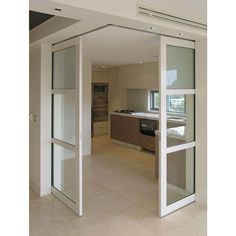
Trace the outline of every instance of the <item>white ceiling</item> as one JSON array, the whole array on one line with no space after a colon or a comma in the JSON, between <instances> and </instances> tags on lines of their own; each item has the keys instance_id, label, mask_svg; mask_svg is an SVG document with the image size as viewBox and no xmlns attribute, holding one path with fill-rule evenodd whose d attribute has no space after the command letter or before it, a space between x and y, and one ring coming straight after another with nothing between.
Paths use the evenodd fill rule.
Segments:
<instances>
[{"instance_id":1,"label":"white ceiling","mask_svg":"<svg viewBox=\"0 0 236 236\"><path fill-rule=\"evenodd\" d=\"M138 64L141 60L143 63L157 61L159 52L158 48L159 46L159 36L153 34L132 30L125 29L117 27L110 26L105 28L86 35L83 38L84 55L92 61L93 67L100 67L104 65L108 67L133 64Z\"/></svg>"},{"instance_id":2,"label":"white ceiling","mask_svg":"<svg viewBox=\"0 0 236 236\"><path fill-rule=\"evenodd\" d=\"M150 17L142 17L137 14L137 2L153 2L156 8L165 11L169 5L171 12L176 13L177 15L184 16L188 14L195 17L196 15L201 16L205 15L206 7L206 0L173 0L169 1L159 0L161 1L153 0L121 0L117 1L103 0L95 1L97 0L41 0L30 0L30 10L46 13L68 18L80 20L79 22L42 38L40 30L33 30L30 34L30 44L45 43L55 43L60 41L89 31L108 24L112 24L125 26L142 30L147 30L148 27L152 26L156 27L155 32L166 35L175 36L179 33L184 33L184 38L198 40L206 37L206 30L191 27L176 23L159 20L154 19ZM53 8L61 8L62 12L55 12ZM179 11L183 12L182 14L178 14ZM47 30L45 25L45 31Z\"/></svg>"}]
</instances>

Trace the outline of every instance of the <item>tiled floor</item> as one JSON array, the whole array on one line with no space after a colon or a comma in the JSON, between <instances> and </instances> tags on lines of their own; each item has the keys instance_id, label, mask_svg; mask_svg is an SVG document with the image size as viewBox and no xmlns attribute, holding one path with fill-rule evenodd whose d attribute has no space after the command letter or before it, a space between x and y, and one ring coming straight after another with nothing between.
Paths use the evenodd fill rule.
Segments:
<instances>
[{"instance_id":1,"label":"tiled floor","mask_svg":"<svg viewBox=\"0 0 236 236\"><path fill-rule=\"evenodd\" d=\"M148 153L141 152L112 143L106 136L93 139L93 154L89 157L85 157L83 178L84 188L84 217L78 217L69 209L53 196L39 197L32 191L30 193L30 236L55 236L53 235L62 236L108 236L112 235L143 236L163 235L168 236L200 236L207 235L206 230L207 227L206 218L207 213L205 208L195 203L181 209L161 219L158 216L158 201L157 182L154 177L154 157Z\"/></svg>"}]
</instances>

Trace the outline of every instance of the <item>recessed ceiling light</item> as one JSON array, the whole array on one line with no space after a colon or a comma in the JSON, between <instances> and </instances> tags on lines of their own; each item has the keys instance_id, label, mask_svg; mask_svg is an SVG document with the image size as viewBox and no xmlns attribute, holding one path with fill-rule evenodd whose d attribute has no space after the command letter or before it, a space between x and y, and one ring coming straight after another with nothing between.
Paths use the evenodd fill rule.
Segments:
<instances>
[{"instance_id":1,"label":"recessed ceiling light","mask_svg":"<svg viewBox=\"0 0 236 236\"><path fill-rule=\"evenodd\" d=\"M149 29L147 30L151 31L155 30L155 27L153 26L151 26L147 28Z\"/></svg>"},{"instance_id":2,"label":"recessed ceiling light","mask_svg":"<svg viewBox=\"0 0 236 236\"><path fill-rule=\"evenodd\" d=\"M60 8L54 8L53 10L57 12L59 12L64 11Z\"/></svg>"},{"instance_id":3,"label":"recessed ceiling light","mask_svg":"<svg viewBox=\"0 0 236 236\"><path fill-rule=\"evenodd\" d=\"M142 62L144 61L139 61L140 64L144 63Z\"/></svg>"},{"instance_id":4,"label":"recessed ceiling light","mask_svg":"<svg viewBox=\"0 0 236 236\"><path fill-rule=\"evenodd\" d=\"M178 33L177 36L183 36L185 34L181 33Z\"/></svg>"}]
</instances>

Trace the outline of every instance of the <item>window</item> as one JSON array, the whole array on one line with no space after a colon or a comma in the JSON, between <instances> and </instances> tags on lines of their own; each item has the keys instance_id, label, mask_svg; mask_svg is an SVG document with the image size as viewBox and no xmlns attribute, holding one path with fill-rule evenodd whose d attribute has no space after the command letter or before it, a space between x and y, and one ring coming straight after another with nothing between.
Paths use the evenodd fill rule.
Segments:
<instances>
[{"instance_id":1,"label":"window","mask_svg":"<svg viewBox=\"0 0 236 236\"><path fill-rule=\"evenodd\" d=\"M167 112L180 113L185 113L185 95L168 95L167 98ZM160 99L159 96L159 91L155 90L151 90L153 91L150 91L150 110L157 111L159 110Z\"/></svg>"},{"instance_id":2,"label":"window","mask_svg":"<svg viewBox=\"0 0 236 236\"><path fill-rule=\"evenodd\" d=\"M159 110L159 102L160 104L159 99L159 91L150 91L150 110L157 110L155 111Z\"/></svg>"}]
</instances>

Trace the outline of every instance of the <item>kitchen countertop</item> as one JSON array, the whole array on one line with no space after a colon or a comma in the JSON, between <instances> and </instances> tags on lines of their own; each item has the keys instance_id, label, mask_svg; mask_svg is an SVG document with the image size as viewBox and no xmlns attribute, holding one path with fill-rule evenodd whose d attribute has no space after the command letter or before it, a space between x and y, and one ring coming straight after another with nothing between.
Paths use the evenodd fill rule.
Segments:
<instances>
[{"instance_id":1,"label":"kitchen countertop","mask_svg":"<svg viewBox=\"0 0 236 236\"><path fill-rule=\"evenodd\" d=\"M158 122L159 118L159 114L152 113L140 112L135 112L131 114L124 113L112 112L109 114L113 115L117 115L130 117L144 119L157 120ZM172 115L174 116L169 115L168 117L168 121L171 122L181 124L185 124L185 119L183 118L175 118L176 116Z\"/></svg>"},{"instance_id":2,"label":"kitchen countertop","mask_svg":"<svg viewBox=\"0 0 236 236\"><path fill-rule=\"evenodd\" d=\"M176 127L167 129L167 135L168 137L178 139L185 140L185 126L178 126L180 127Z\"/></svg>"}]
</instances>

